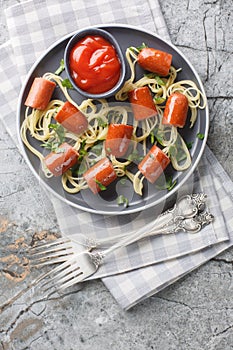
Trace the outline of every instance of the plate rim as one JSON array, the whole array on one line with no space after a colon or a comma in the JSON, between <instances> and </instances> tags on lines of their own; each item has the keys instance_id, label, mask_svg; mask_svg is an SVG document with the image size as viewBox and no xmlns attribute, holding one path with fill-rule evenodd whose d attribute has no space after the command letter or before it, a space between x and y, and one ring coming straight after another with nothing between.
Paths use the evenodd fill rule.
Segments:
<instances>
[{"instance_id":1,"label":"plate rim","mask_svg":"<svg viewBox=\"0 0 233 350\"><path fill-rule=\"evenodd\" d=\"M76 33L78 29L63 36L48 47L36 60L28 72L21 87L17 102L16 121L16 125L17 137L21 153L29 168L44 190L46 190L64 203L70 206L83 211L95 214L116 216L117 215L125 215L137 213L156 206L162 202L164 202L175 194L190 177L192 175L201 159L205 149L207 142L210 121L209 118L209 109L208 102L204 86L195 68L186 56L176 46L166 39L163 38L158 34L139 26L130 25L121 23L101 24L86 26L79 29L97 28L110 28L117 27L125 29L129 29L144 32L142 33L148 34L160 40L177 52L189 66L193 72L200 88L206 99L206 105L205 109L206 115L206 121L205 132L200 151L195 161L191 165L183 179L170 191L163 196L152 203L146 204L142 207L132 208L127 210L115 211L109 211L97 210L90 207L88 208L82 206L78 204L74 203L63 197L52 188L45 182L41 178L32 165L28 157L25 149L26 147L23 142L20 135L20 130L21 126L20 121L21 115L20 111L22 103L22 97L33 72L43 58L52 50L64 41L68 39Z\"/></svg>"}]
</instances>

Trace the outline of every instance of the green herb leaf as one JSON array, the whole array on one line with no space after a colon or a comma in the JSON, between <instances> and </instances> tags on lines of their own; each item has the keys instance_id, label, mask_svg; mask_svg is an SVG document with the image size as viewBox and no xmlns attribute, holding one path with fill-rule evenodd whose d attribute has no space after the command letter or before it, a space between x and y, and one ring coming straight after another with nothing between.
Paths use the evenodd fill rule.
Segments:
<instances>
[{"instance_id":1,"label":"green herb leaf","mask_svg":"<svg viewBox=\"0 0 233 350\"><path fill-rule=\"evenodd\" d=\"M143 44L137 47L132 47L134 46L129 47L129 50L133 52L134 53L138 54L141 50L148 47L149 46L144 43L141 43Z\"/></svg>"},{"instance_id":2,"label":"green herb leaf","mask_svg":"<svg viewBox=\"0 0 233 350\"><path fill-rule=\"evenodd\" d=\"M107 189L101 182L96 179L95 180L95 181L98 185L101 191L103 191Z\"/></svg>"},{"instance_id":3,"label":"green herb leaf","mask_svg":"<svg viewBox=\"0 0 233 350\"><path fill-rule=\"evenodd\" d=\"M60 153L62 152L58 149L61 144L64 143L65 139L65 131L62 125L58 124L49 124L48 126L49 128L54 130L55 132L55 136L50 138L50 139L43 143L41 146L52 151L52 152L56 152ZM64 153L64 150L63 151Z\"/></svg>"},{"instance_id":4,"label":"green herb leaf","mask_svg":"<svg viewBox=\"0 0 233 350\"><path fill-rule=\"evenodd\" d=\"M108 126L108 123L104 121L103 120L103 119L99 117L98 119L97 117L98 122L98 126L100 127L104 127L103 128Z\"/></svg>"},{"instance_id":5,"label":"green herb leaf","mask_svg":"<svg viewBox=\"0 0 233 350\"><path fill-rule=\"evenodd\" d=\"M88 150L82 149L80 150L79 151L79 161L81 159L86 155L87 155L88 152L86 151Z\"/></svg>"},{"instance_id":6,"label":"green herb leaf","mask_svg":"<svg viewBox=\"0 0 233 350\"><path fill-rule=\"evenodd\" d=\"M64 153L65 151L65 149L60 147L58 147L57 149L56 147L55 153Z\"/></svg>"},{"instance_id":7,"label":"green herb leaf","mask_svg":"<svg viewBox=\"0 0 233 350\"><path fill-rule=\"evenodd\" d=\"M119 111L111 110L110 110L107 115L108 120L109 119L114 118L121 118L122 116L122 115Z\"/></svg>"},{"instance_id":8,"label":"green herb leaf","mask_svg":"<svg viewBox=\"0 0 233 350\"><path fill-rule=\"evenodd\" d=\"M156 97L153 99L156 104L160 104L164 103L166 99L161 97Z\"/></svg>"},{"instance_id":9,"label":"green herb leaf","mask_svg":"<svg viewBox=\"0 0 233 350\"><path fill-rule=\"evenodd\" d=\"M81 161L88 152L84 148L86 144L86 140L85 140L83 141L82 141L81 145L78 151L79 155L78 160Z\"/></svg>"},{"instance_id":10,"label":"green herb leaf","mask_svg":"<svg viewBox=\"0 0 233 350\"><path fill-rule=\"evenodd\" d=\"M165 85L165 82L158 76L155 77L155 78L158 84L158 85L163 86Z\"/></svg>"},{"instance_id":11,"label":"green herb leaf","mask_svg":"<svg viewBox=\"0 0 233 350\"><path fill-rule=\"evenodd\" d=\"M155 143L156 135L158 131L158 129L156 126L155 128L151 130L150 135L150 140L151 144L154 144Z\"/></svg>"},{"instance_id":12,"label":"green herb leaf","mask_svg":"<svg viewBox=\"0 0 233 350\"><path fill-rule=\"evenodd\" d=\"M49 140L47 141L42 144L41 143L41 147L43 147L53 152L55 152L58 147L59 147L59 143L52 140Z\"/></svg>"},{"instance_id":13,"label":"green herb leaf","mask_svg":"<svg viewBox=\"0 0 233 350\"><path fill-rule=\"evenodd\" d=\"M127 180L127 176L126 178L125 176L121 178L119 182L123 185L125 185L125 184Z\"/></svg>"},{"instance_id":14,"label":"green herb leaf","mask_svg":"<svg viewBox=\"0 0 233 350\"><path fill-rule=\"evenodd\" d=\"M163 137L161 133L158 132L160 131L158 131L155 136L157 140L157 142L163 146Z\"/></svg>"},{"instance_id":15,"label":"green herb leaf","mask_svg":"<svg viewBox=\"0 0 233 350\"><path fill-rule=\"evenodd\" d=\"M156 185L157 188L161 190L166 190L166 188L169 192L172 188L173 189L177 182L175 179L173 182L172 176L168 176L170 177L166 178L166 182L163 184L159 184L159 181Z\"/></svg>"},{"instance_id":16,"label":"green herb leaf","mask_svg":"<svg viewBox=\"0 0 233 350\"><path fill-rule=\"evenodd\" d=\"M177 155L177 148L175 146L171 145L169 148L169 156L172 157L176 157Z\"/></svg>"},{"instance_id":17,"label":"green herb leaf","mask_svg":"<svg viewBox=\"0 0 233 350\"><path fill-rule=\"evenodd\" d=\"M77 171L77 173L79 176L83 175L86 171L87 170L87 166L85 162L81 162L81 163Z\"/></svg>"},{"instance_id":18,"label":"green herb leaf","mask_svg":"<svg viewBox=\"0 0 233 350\"><path fill-rule=\"evenodd\" d=\"M192 142L186 143L187 148L190 149L192 148L193 142L194 141L190 141Z\"/></svg>"},{"instance_id":19,"label":"green herb leaf","mask_svg":"<svg viewBox=\"0 0 233 350\"><path fill-rule=\"evenodd\" d=\"M129 200L123 195L119 195L117 199L117 204L120 205L125 205L127 207L129 204Z\"/></svg>"},{"instance_id":20,"label":"green herb leaf","mask_svg":"<svg viewBox=\"0 0 233 350\"><path fill-rule=\"evenodd\" d=\"M136 49L140 52L142 49L147 48L148 48L148 45L144 43L141 44L143 45L138 46Z\"/></svg>"},{"instance_id":21,"label":"green herb leaf","mask_svg":"<svg viewBox=\"0 0 233 350\"><path fill-rule=\"evenodd\" d=\"M143 157L141 157L136 149L127 157L127 161L128 160L133 162L134 161L139 161L143 159Z\"/></svg>"},{"instance_id":22,"label":"green herb leaf","mask_svg":"<svg viewBox=\"0 0 233 350\"><path fill-rule=\"evenodd\" d=\"M128 48L130 49L129 50L133 52L134 54L138 54L140 52L137 50L138 49L132 46Z\"/></svg>"},{"instance_id":23,"label":"green herb leaf","mask_svg":"<svg viewBox=\"0 0 233 350\"><path fill-rule=\"evenodd\" d=\"M55 129L54 130L56 134L56 136L60 144L62 144L65 140L65 130L61 124L49 124L49 128Z\"/></svg>"},{"instance_id":24,"label":"green herb leaf","mask_svg":"<svg viewBox=\"0 0 233 350\"><path fill-rule=\"evenodd\" d=\"M64 79L62 82L62 86L63 86L69 89L73 89L73 86L68 78Z\"/></svg>"},{"instance_id":25,"label":"green herb leaf","mask_svg":"<svg viewBox=\"0 0 233 350\"><path fill-rule=\"evenodd\" d=\"M200 133L199 133L196 135L198 139L199 138L201 140L205 139L204 138L204 134Z\"/></svg>"},{"instance_id":26,"label":"green herb leaf","mask_svg":"<svg viewBox=\"0 0 233 350\"><path fill-rule=\"evenodd\" d=\"M96 156L100 156L102 152L103 148L103 142L101 141L102 142L98 142L91 148L91 152L93 152Z\"/></svg>"},{"instance_id":27,"label":"green herb leaf","mask_svg":"<svg viewBox=\"0 0 233 350\"><path fill-rule=\"evenodd\" d=\"M157 141L157 142L163 146L164 132L157 127L155 127L151 132L154 134Z\"/></svg>"},{"instance_id":28,"label":"green herb leaf","mask_svg":"<svg viewBox=\"0 0 233 350\"><path fill-rule=\"evenodd\" d=\"M183 148L176 147L176 145L171 145L169 148L169 156L175 158L177 162L180 162L188 158L187 157L187 156L184 150L183 149Z\"/></svg>"},{"instance_id":29,"label":"green herb leaf","mask_svg":"<svg viewBox=\"0 0 233 350\"><path fill-rule=\"evenodd\" d=\"M173 189L177 182L175 179L173 182L172 176L170 176L167 181L167 188L169 192L171 189Z\"/></svg>"},{"instance_id":30,"label":"green herb leaf","mask_svg":"<svg viewBox=\"0 0 233 350\"><path fill-rule=\"evenodd\" d=\"M153 132L153 130L150 134L150 140L151 144L154 144L155 140L155 136Z\"/></svg>"},{"instance_id":31,"label":"green herb leaf","mask_svg":"<svg viewBox=\"0 0 233 350\"><path fill-rule=\"evenodd\" d=\"M154 154L150 153L149 152L149 156L151 159L155 159L155 158Z\"/></svg>"},{"instance_id":32,"label":"green herb leaf","mask_svg":"<svg viewBox=\"0 0 233 350\"><path fill-rule=\"evenodd\" d=\"M143 76L145 76L151 79L155 79L158 85L163 86L165 85L165 82L162 80L163 79L154 73L148 73Z\"/></svg>"},{"instance_id":33,"label":"green herb leaf","mask_svg":"<svg viewBox=\"0 0 233 350\"><path fill-rule=\"evenodd\" d=\"M61 59L59 68L56 70L54 74L59 75L60 75L65 68L64 61L64 59Z\"/></svg>"}]
</instances>

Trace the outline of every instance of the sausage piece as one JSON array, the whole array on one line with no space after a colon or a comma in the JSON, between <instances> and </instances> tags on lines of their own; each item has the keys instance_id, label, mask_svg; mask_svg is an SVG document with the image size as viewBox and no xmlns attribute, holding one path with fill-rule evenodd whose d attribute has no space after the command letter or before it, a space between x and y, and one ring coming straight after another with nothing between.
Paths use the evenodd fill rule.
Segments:
<instances>
[{"instance_id":1,"label":"sausage piece","mask_svg":"<svg viewBox=\"0 0 233 350\"><path fill-rule=\"evenodd\" d=\"M148 87L144 86L145 87L140 87L133 90L129 91L129 100L132 105L132 109L134 114L134 119L137 120L143 120L153 116L157 114L157 110L150 91Z\"/></svg>"},{"instance_id":2,"label":"sausage piece","mask_svg":"<svg viewBox=\"0 0 233 350\"><path fill-rule=\"evenodd\" d=\"M52 152L47 155L44 160L46 166L49 170L54 176L59 176L61 175L71 167L75 165L78 159L79 154L78 153L74 148L67 143L64 143L59 146L57 152Z\"/></svg>"},{"instance_id":3,"label":"sausage piece","mask_svg":"<svg viewBox=\"0 0 233 350\"><path fill-rule=\"evenodd\" d=\"M110 124L109 126L105 144L106 153L114 155L116 157L122 157L127 152L130 142L131 137L133 132L133 126L121 124Z\"/></svg>"},{"instance_id":4,"label":"sausage piece","mask_svg":"<svg viewBox=\"0 0 233 350\"><path fill-rule=\"evenodd\" d=\"M170 158L156 145L153 145L152 147L147 154L143 159L138 165L138 168L140 171L150 183L154 183L159 177L163 172L170 162Z\"/></svg>"},{"instance_id":5,"label":"sausage piece","mask_svg":"<svg viewBox=\"0 0 233 350\"><path fill-rule=\"evenodd\" d=\"M62 126L73 133L78 134L78 135L83 133L88 127L88 122L86 116L79 110L68 101L66 101L59 111L55 117L55 119L58 123L62 124Z\"/></svg>"},{"instance_id":6,"label":"sausage piece","mask_svg":"<svg viewBox=\"0 0 233 350\"><path fill-rule=\"evenodd\" d=\"M39 77L35 78L33 82L26 100L25 103L26 106L40 110L44 110L46 109L54 91L56 84L53 82L43 78L37 78Z\"/></svg>"},{"instance_id":7,"label":"sausage piece","mask_svg":"<svg viewBox=\"0 0 233 350\"><path fill-rule=\"evenodd\" d=\"M188 111L188 101L187 97L183 94L178 92L173 92L169 97L166 103L162 121L163 124L167 124L175 126L180 128L184 127L184 126L186 122Z\"/></svg>"},{"instance_id":8,"label":"sausage piece","mask_svg":"<svg viewBox=\"0 0 233 350\"><path fill-rule=\"evenodd\" d=\"M95 194L102 190L102 186L104 186L104 188L114 181L117 177L116 173L110 160L106 157L99 161L93 166L86 171L83 175L91 191Z\"/></svg>"},{"instance_id":9,"label":"sausage piece","mask_svg":"<svg viewBox=\"0 0 233 350\"><path fill-rule=\"evenodd\" d=\"M143 48L139 53L137 59L138 64L144 69L154 73L156 73L161 76L168 76L172 61L172 55L163 51L157 50L153 48Z\"/></svg>"}]
</instances>

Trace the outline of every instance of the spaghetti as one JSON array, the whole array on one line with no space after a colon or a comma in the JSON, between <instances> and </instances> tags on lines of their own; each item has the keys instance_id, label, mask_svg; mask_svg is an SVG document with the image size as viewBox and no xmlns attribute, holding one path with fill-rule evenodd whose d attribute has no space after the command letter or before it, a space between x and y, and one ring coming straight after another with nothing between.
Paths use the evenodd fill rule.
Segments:
<instances>
[{"instance_id":1,"label":"spaghetti","mask_svg":"<svg viewBox=\"0 0 233 350\"><path fill-rule=\"evenodd\" d=\"M144 177L140 171L132 172L131 165L146 155L148 144L159 143L163 148L163 152L169 156L173 168L178 171L183 171L191 165L191 157L187 145L180 135L176 127L161 124L166 100L174 92L180 92L186 96L191 113L190 127L194 126L197 116L197 108L204 109L206 105L205 97L193 81L188 80L176 81L178 70L171 66L167 77L160 77L153 73L146 74L140 79L136 81L137 48L131 47L126 50L126 57L130 70L130 77L115 96L115 100L120 102L127 101L129 91L146 86L150 89L158 113L149 118L140 121L132 119L132 111L128 104L123 104L111 106L105 99L98 100L86 99L79 105L71 98L67 87L63 86L63 79L58 75L51 73L45 73L43 78L54 82L59 88L66 99L86 116L89 128L80 135L74 134L53 121L56 115L65 102L56 99L49 102L47 108L43 111L27 107L25 113L25 117L21 127L21 138L28 149L39 158L42 165L42 169L46 177L54 176L45 166L45 152L34 148L29 141L29 135L40 142L43 148L48 148L52 151L64 141L69 143L79 154L79 163L76 168L67 170L61 177L61 183L65 191L74 194L89 187L83 176L84 171L106 156L106 151L104 145L108 131L109 123L133 125L132 143L129 154L123 159L119 159L110 154L109 157L116 173L117 177L128 177L131 182L136 193L142 196ZM140 144L141 150L137 150Z\"/></svg>"}]
</instances>

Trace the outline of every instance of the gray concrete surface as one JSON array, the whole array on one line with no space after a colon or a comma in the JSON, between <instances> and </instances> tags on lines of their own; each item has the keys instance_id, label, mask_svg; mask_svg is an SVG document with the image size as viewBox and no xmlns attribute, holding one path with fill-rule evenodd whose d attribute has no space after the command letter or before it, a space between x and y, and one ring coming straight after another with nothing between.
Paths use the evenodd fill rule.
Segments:
<instances>
[{"instance_id":1,"label":"gray concrete surface","mask_svg":"<svg viewBox=\"0 0 233 350\"><path fill-rule=\"evenodd\" d=\"M76 286L68 293L46 300L35 296L36 291L27 292L15 303L0 314L0 350L110 350L228 350L233 349L233 281L232 276L233 250L231 249L193 272L167 289L143 302L127 312L122 311L100 281L89 282L79 291ZM211 120L208 144L233 180L233 131L232 120L233 103L232 99L233 91L233 54L232 26L233 6L232 0L182 0L178 1L164 0L160 4L170 32L173 43L178 46L191 61L200 75L207 91ZM59 230L53 210L48 200L42 194L20 154L1 124L0 129L0 286L0 305L27 286L30 281L35 278L38 271L30 272L24 250L31 242L42 238L51 239L59 235ZM20 1L12 0L1 0L1 31L0 44L8 38L2 9Z\"/></svg>"}]
</instances>

